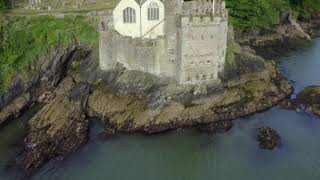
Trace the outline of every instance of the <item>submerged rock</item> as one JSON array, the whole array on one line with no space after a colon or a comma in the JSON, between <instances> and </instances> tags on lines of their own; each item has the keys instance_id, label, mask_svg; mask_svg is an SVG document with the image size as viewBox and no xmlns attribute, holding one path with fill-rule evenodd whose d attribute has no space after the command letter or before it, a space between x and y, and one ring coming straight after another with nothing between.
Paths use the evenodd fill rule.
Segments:
<instances>
[{"instance_id":1,"label":"submerged rock","mask_svg":"<svg viewBox=\"0 0 320 180\"><path fill-rule=\"evenodd\" d=\"M275 148L280 142L280 137L278 133L273 129L269 127L260 127L262 128L258 128L257 141L258 139L260 148L264 149L268 149L271 150Z\"/></svg>"},{"instance_id":2,"label":"submerged rock","mask_svg":"<svg viewBox=\"0 0 320 180\"><path fill-rule=\"evenodd\" d=\"M85 115L85 108L89 90L87 85L83 84L78 85L73 82L71 78L66 78L59 86L55 93L56 97L36 114L29 122L30 132L25 139L26 152L23 161L26 171L31 173L39 168L47 161L51 158L58 156L63 156L75 151L88 140L88 120Z\"/></svg>"}]
</instances>

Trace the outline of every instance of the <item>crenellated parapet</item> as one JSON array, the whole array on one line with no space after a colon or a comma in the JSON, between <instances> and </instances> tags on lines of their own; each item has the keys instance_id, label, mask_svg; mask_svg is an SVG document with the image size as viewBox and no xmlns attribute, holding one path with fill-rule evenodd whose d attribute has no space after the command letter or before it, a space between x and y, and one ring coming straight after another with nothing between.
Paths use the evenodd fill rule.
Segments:
<instances>
[{"instance_id":1,"label":"crenellated parapet","mask_svg":"<svg viewBox=\"0 0 320 180\"><path fill-rule=\"evenodd\" d=\"M182 16L181 19L181 25L182 27L187 26L204 26L217 25L221 23L221 22L226 20L221 17L217 16L195 16L189 15L191 16Z\"/></svg>"}]
</instances>

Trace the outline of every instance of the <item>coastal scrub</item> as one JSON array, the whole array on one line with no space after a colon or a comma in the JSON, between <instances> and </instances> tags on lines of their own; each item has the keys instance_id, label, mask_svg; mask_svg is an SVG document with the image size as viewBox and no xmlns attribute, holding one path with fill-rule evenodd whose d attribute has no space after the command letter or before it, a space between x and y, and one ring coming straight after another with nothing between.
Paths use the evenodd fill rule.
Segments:
<instances>
[{"instance_id":1,"label":"coastal scrub","mask_svg":"<svg viewBox=\"0 0 320 180\"><path fill-rule=\"evenodd\" d=\"M21 71L25 71L28 64L42 56L48 54L50 50L59 45L67 45L74 41L78 41L81 44L95 46L98 42L98 32L96 31L94 21L84 17L76 16L66 16L63 18L57 18L49 16L16 17L2 16L0 20L0 94L4 92L9 85L11 79L15 72Z\"/></svg>"}]
</instances>

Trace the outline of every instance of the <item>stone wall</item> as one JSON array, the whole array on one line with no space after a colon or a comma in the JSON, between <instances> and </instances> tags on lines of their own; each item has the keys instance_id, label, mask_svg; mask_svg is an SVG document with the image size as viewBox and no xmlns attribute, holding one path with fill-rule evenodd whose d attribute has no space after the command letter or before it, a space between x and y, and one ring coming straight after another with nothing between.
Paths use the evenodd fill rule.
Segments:
<instances>
[{"instance_id":1,"label":"stone wall","mask_svg":"<svg viewBox=\"0 0 320 180\"><path fill-rule=\"evenodd\" d=\"M227 41L227 32L228 26L227 21L223 21L219 18L203 17L183 17L181 23L181 61L179 69L180 71L179 82L183 84L188 84L207 83L220 81L218 75L223 69L225 60Z\"/></svg>"},{"instance_id":2,"label":"stone wall","mask_svg":"<svg viewBox=\"0 0 320 180\"><path fill-rule=\"evenodd\" d=\"M159 38L155 40L151 39L147 40L139 38L124 37L114 31L107 31L105 32L100 32L100 66L102 70L110 70L115 67L117 62L123 64L127 69L132 70L138 70L146 72L153 74L167 77L171 77L175 78L177 70L177 59L176 55L168 55L168 45L175 53L176 43L176 39L170 42L164 38Z\"/></svg>"},{"instance_id":3,"label":"stone wall","mask_svg":"<svg viewBox=\"0 0 320 180\"><path fill-rule=\"evenodd\" d=\"M182 9L183 9L182 14L187 15L195 15L208 14L213 13L213 0L195 0L191 1L184 1Z\"/></svg>"},{"instance_id":4,"label":"stone wall","mask_svg":"<svg viewBox=\"0 0 320 180\"><path fill-rule=\"evenodd\" d=\"M205 1L200 8L209 8L206 10L201 11L200 15L181 15L180 7L171 7L166 10L164 32L165 36L159 36L155 39L149 38L135 38L118 33L116 28L112 30L113 23L116 19L111 20L106 18L104 23L108 25L105 31L101 31L100 46L100 62L102 70L109 70L114 68L117 62L123 64L128 70L138 70L165 77L170 77L182 84L190 84L211 83L220 82L219 73L223 71L225 60L227 44L228 16L228 12L225 10L223 2L213 7L217 10L215 14L206 12L214 8L204 6L210 4L212 5L212 1ZM175 1L170 1L166 4L166 8L170 5L178 4L182 5L180 0ZM201 0L190 3L190 6L196 6ZM173 12L178 10L178 13ZM186 8L188 4L183 7Z\"/></svg>"}]
</instances>

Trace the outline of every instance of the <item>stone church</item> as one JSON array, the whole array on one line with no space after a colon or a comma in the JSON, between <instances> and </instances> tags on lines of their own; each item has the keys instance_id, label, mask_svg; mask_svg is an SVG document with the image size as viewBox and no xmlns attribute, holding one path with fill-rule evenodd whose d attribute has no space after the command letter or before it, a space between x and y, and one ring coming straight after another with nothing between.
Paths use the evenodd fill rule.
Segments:
<instances>
[{"instance_id":1,"label":"stone church","mask_svg":"<svg viewBox=\"0 0 320 180\"><path fill-rule=\"evenodd\" d=\"M118 4L112 12L101 17L100 28L100 65L102 70L112 70L119 62L129 70L137 70L157 75L163 77L169 77L181 84L189 84L216 83L220 81L219 77L219 73L223 71L225 60L227 44L228 14L223 0L123 0L119 0Z\"/></svg>"}]
</instances>

